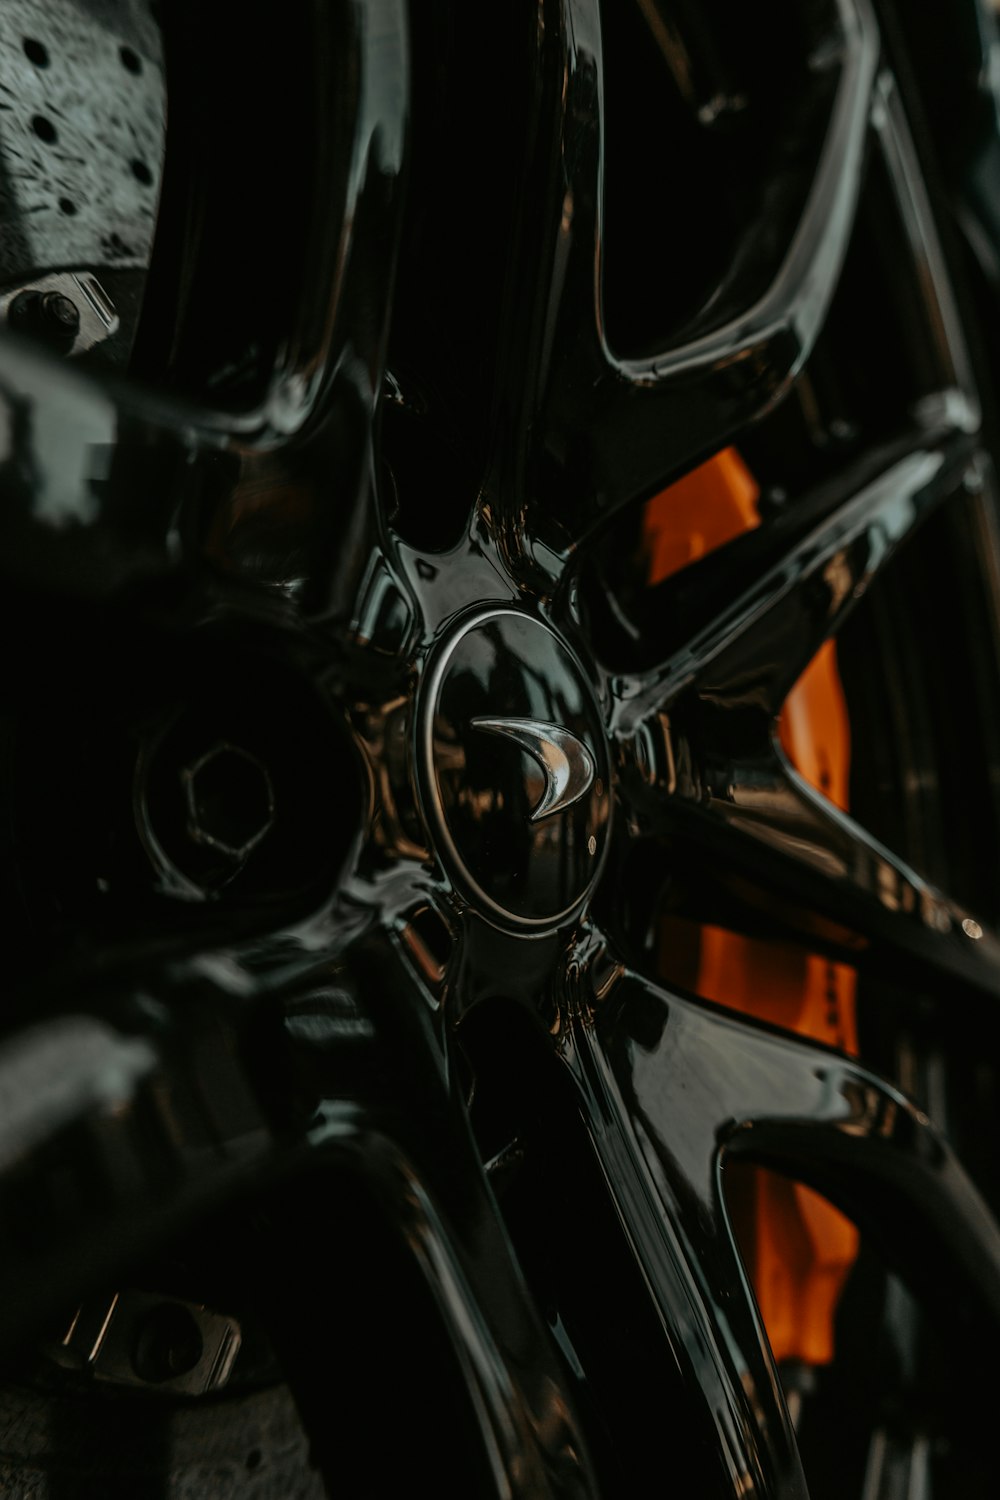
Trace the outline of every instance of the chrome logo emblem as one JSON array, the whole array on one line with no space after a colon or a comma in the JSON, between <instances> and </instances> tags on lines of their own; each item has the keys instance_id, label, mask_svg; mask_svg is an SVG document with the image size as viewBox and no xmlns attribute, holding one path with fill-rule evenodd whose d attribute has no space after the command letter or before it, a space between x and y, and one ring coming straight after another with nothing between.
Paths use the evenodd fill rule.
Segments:
<instances>
[{"instance_id":1,"label":"chrome logo emblem","mask_svg":"<svg viewBox=\"0 0 1000 1500\"><path fill-rule=\"evenodd\" d=\"M586 671L565 641L545 622L509 604L467 615L430 656L417 700L415 757L421 806L439 862L456 892L483 918L498 927L538 936L573 921L582 910L604 861L611 814L610 775L605 726Z\"/></svg>"},{"instance_id":2,"label":"chrome logo emblem","mask_svg":"<svg viewBox=\"0 0 1000 1500\"><path fill-rule=\"evenodd\" d=\"M530 814L534 823L570 805L585 795L594 780L594 761L583 742L563 727L527 719L500 719L478 718L471 721L472 727L499 735L505 735L532 756L541 769L545 779L544 792Z\"/></svg>"}]
</instances>

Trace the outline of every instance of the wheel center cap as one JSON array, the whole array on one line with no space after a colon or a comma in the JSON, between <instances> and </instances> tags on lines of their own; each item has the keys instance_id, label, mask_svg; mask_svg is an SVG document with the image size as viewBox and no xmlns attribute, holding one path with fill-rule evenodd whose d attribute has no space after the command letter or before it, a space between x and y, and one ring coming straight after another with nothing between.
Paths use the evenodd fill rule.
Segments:
<instances>
[{"instance_id":1,"label":"wheel center cap","mask_svg":"<svg viewBox=\"0 0 1000 1500\"><path fill-rule=\"evenodd\" d=\"M463 895L487 918L508 928L548 930L576 914L592 887L604 856L610 811L607 751L601 716L582 667L557 634L541 621L511 608L497 608L464 621L433 659L422 697L419 718L423 800L445 866Z\"/></svg>"}]
</instances>

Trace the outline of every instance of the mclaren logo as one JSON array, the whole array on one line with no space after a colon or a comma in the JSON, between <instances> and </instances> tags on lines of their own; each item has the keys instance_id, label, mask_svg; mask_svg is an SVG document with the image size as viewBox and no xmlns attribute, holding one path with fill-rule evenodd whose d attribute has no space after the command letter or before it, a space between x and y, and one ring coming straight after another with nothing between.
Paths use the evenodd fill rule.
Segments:
<instances>
[{"instance_id":1,"label":"mclaren logo","mask_svg":"<svg viewBox=\"0 0 1000 1500\"><path fill-rule=\"evenodd\" d=\"M531 820L535 822L568 807L585 795L594 780L594 760L589 750L576 736L560 726L527 718L493 718L481 717L470 721L473 728L510 739L537 762L545 778L544 790L531 815Z\"/></svg>"}]
</instances>

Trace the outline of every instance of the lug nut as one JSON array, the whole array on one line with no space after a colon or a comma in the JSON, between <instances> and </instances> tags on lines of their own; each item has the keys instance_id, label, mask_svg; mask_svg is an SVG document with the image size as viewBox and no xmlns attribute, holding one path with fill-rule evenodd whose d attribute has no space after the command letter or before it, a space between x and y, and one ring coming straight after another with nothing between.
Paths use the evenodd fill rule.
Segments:
<instances>
[{"instance_id":1,"label":"lug nut","mask_svg":"<svg viewBox=\"0 0 1000 1500\"><path fill-rule=\"evenodd\" d=\"M9 319L12 327L38 338L57 351L69 352L80 330L80 311L70 298L59 292L28 290L17 295L10 304Z\"/></svg>"},{"instance_id":2,"label":"lug nut","mask_svg":"<svg viewBox=\"0 0 1000 1500\"><path fill-rule=\"evenodd\" d=\"M266 766L253 754L222 740L180 773L186 803L188 836L196 843L208 848L234 864L241 863L270 830L274 823L275 807L272 783Z\"/></svg>"}]
</instances>

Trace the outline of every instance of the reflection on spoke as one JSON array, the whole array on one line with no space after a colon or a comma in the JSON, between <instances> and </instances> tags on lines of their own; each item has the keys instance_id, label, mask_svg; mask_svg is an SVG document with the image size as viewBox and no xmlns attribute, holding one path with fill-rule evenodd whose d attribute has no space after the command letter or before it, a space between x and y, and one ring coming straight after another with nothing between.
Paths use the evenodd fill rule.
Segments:
<instances>
[{"instance_id":1,"label":"reflection on spoke","mask_svg":"<svg viewBox=\"0 0 1000 1500\"><path fill-rule=\"evenodd\" d=\"M715 1183L715 1087L706 1074L712 1053L697 1065L671 1021L644 1000L629 977L614 986L590 1018L576 1020L562 1054L577 1086L581 1110L594 1151L656 1311L692 1399L694 1420L706 1429L725 1493L735 1496L805 1496L805 1487L777 1376L722 1209ZM650 1099L637 1087L641 1081L633 1070L639 1058L664 1058L669 1055L675 1076L655 1081ZM671 1110L669 1134L659 1132L655 1100Z\"/></svg>"},{"instance_id":2,"label":"reflection on spoke","mask_svg":"<svg viewBox=\"0 0 1000 1500\"><path fill-rule=\"evenodd\" d=\"M672 748L685 774L677 778L672 796L661 788L636 792L646 829L680 837L698 852L692 857L746 878L775 897L775 912L786 925L823 937L832 947L906 966L915 978L928 963L938 975L963 981L988 994L1000 994L1000 942L977 918L946 897L802 779L767 739L757 753L726 758L706 756L698 760L689 744ZM676 733L669 724L660 726L663 733Z\"/></svg>"},{"instance_id":3,"label":"reflection on spoke","mask_svg":"<svg viewBox=\"0 0 1000 1500\"><path fill-rule=\"evenodd\" d=\"M53 1016L0 1043L0 1265L20 1296L5 1305L0 1344L5 1354L45 1329L55 1285L66 1299L81 1298L196 1217L273 1189L308 1207L310 1251L281 1234L270 1256L271 1272L286 1253L294 1263L264 1299L321 1466L332 1482L343 1471L343 1436L316 1407L312 1376L345 1288L329 1285L321 1214L331 1217L330 1234L344 1231L335 1193L321 1212L300 1184L306 1176L323 1204L325 1174L348 1170L365 1183L395 1240L424 1282L469 1393L497 1495L597 1496L585 1443L546 1331L520 1279L466 1124L464 1099L454 1084L437 996L426 992L419 955L384 930L375 914L345 904L312 924L219 950L177 957L133 995L127 971L103 977L101 1011ZM326 1318L301 1319L303 1298ZM294 1287L294 1311L282 1302L284 1284Z\"/></svg>"},{"instance_id":4,"label":"reflection on spoke","mask_svg":"<svg viewBox=\"0 0 1000 1500\"><path fill-rule=\"evenodd\" d=\"M348 620L377 522L366 425L352 449L327 428L282 450L258 453L233 430L206 424L205 413L176 401L99 384L24 347L0 343L0 533L5 571L19 585L102 602L129 601L151 586L200 580L208 593L208 568L230 575L237 587L256 584L260 609L293 605L308 613L330 613L334 599ZM336 469L340 477L335 492L328 476Z\"/></svg>"},{"instance_id":5,"label":"reflection on spoke","mask_svg":"<svg viewBox=\"0 0 1000 1500\"><path fill-rule=\"evenodd\" d=\"M608 346L603 304L601 179L605 155L602 41L599 0L561 0L554 10L546 72L552 114L539 117L551 134L537 141L529 194L541 197L547 211L525 220L533 260L540 260L537 303L520 334L511 398L519 429L530 436L527 457L499 478L500 501L492 506L511 563L527 554L543 574L558 575L570 551L621 506L681 471L777 401L809 354L827 312L849 240L858 195L878 45L877 30L866 0L842 0L821 9L811 44L828 59L835 84L813 185L798 222L757 238L777 242L775 263L752 268L751 287L724 285L709 303L739 307L718 326L703 328L644 358L621 358ZM537 378L525 385L523 370L538 370ZM765 272L767 285L762 295L756 283ZM752 249L733 263L754 261ZM555 201L561 209L558 223L550 211Z\"/></svg>"},{"instance_id":6,"label":"reflection on spoke","mask_svg":"<svg viewBox=\"0 0 1000 1500\"><path fill-rule=\"evenodd\" d=\"M627 972L577 1023L566 1059L580 1087L596 1150L615 1168L611 1183L642 1182L645 1201L630 1202L628 1219L661 1245L656 1260L672 1268L660 1287L669 1316L683 1285L685 1299L708 1301L734 1283L724 1267L728 1252L719 1168L727 1153L736 1152L805 1180L877 1234L906 1274L923 1278L932 1263L939 1299L970 1274L991 1320L1000 1320L1000 1230L949 1149L921 1113L893 1088L842 1054L678 995ZM737 1337L741 1357L760 1379L755 1319L746 1317ZM732 1296L725 1293L712 1318L735 1328Z\"/></svg>"},{"instance_id":7,"label":"reflection on spoke","mask_svg":"<svg viewBox=\"0 0 1000 1500\"><path fill-rule=\"evenodd\" d=\"M955 488L976 454L973 438L950 424L944 429L907 437L899 446L904 450L873 478L871 457L803 504L807 516L820 506L829 509L821 523L795 540L783 558L703 630L650 673L616 679L612 727L621 737L633 733L644 718L670 706L687 690L722 708L753 708L770 715L778 711L789 689L825 638L835 630L897 548Z\"/></svg>"},{"instance_id":8,"label":"reflection on spoke","mask_svg":"<svg viewBox=\"0 0 1000 1500\"><path fill-rule=\"evenodd\" d=\"M179 3L166 24L172 103L162 214L133 370L172 394L145 397L100 386L6 339L0 347L0 537L7 570L29 584L101 600L211 566L281 606L290 603L312 617L349 619L356 588L377 527L377 484L371 453L397 250L408 103L406 20L401 0L348 1L297 16L272 4L273 24L213 39L201 7ZM256 208L266 161L295 160L295 186L261 215ZM294 94L270 84L284 66L298 82ZM256 79L259 110L246 118Z\"/></svg>"}]
</instances>

